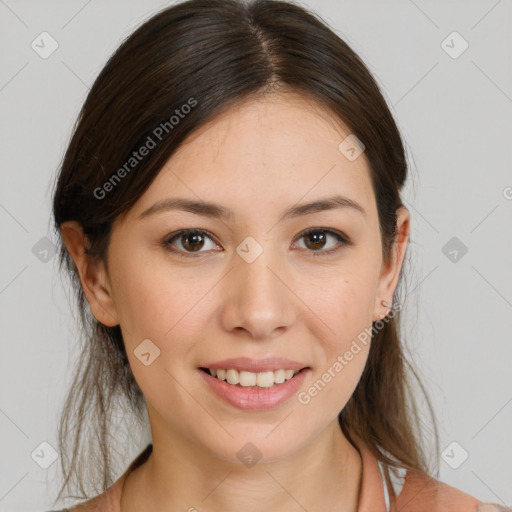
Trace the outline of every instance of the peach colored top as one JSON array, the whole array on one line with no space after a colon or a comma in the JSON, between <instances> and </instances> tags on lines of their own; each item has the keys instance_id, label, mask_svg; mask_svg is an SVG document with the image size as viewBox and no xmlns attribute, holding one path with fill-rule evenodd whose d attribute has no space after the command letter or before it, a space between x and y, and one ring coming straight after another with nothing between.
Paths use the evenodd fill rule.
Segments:
<instances>
[{"instance_id":1,"label":"peach colored top","mask_svg":"<svg viewBox=\"0 0 512 512\"><path fill-rule=\"evenodd\" d=\"M358 512L512 512L512 508L507 508L495 503L484 503L470 495L421 473L404 470L400 472L393 470L379 460L360 439L356 439L355 445L361 455L362 463L362 478L359 497L359 505ZM77 505L72 508L54 512L120 512L120 504L121 492L124 480L129 473L146 461L153 449L150 443L135 459L115 483L100 495Z\"/></svg>"}]
</instances>

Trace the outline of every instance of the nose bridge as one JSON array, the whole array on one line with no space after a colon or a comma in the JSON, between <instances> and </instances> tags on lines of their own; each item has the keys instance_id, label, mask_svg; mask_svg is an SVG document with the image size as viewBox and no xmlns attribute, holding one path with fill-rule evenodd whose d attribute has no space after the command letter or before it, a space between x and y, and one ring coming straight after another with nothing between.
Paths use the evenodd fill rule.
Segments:
<instances>
[{"instance_id":1,"label":"nose bridge","mask_svg":"<svg viewBox=\"0 0 512 512\"><path fill-rule=\"evenodd\" d=\"M279 256L275 254L268 244L264 247L259 244L259 249L252 239L246 240L237 247L237 254L233 253L234 267L229 285L231 289L226 295L226 299L224 303L224 327L229 330L242 329L249 331L254 338L268 338L272 336L274 331L289 326L293 320L294 313L293 295L285 284L286 280L284 265L279 263Z\"/></svg>"}]
</instances>

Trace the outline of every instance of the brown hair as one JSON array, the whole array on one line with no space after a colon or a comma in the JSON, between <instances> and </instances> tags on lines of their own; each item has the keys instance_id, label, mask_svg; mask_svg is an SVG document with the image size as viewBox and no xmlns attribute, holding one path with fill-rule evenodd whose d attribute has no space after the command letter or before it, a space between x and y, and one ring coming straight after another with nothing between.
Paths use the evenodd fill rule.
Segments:
<instances>
[{"instance_id":1,"label":"brown hair","mask_svg":"<svg viewBox=\"0 0 512 512\"><path fill-rule=\"evenodd\" d=\"M399 195L407 177L407 164L401 136L374 78L356 53L317 16L290 2L270 0L187 0L155 14L124 41L108 61L94 83L81 110L55 184L53 204L54 226L59 236L61 223L71 220L79 221L89 242L88 257L106 260L112 223L138 200L185 138L204 123L239 102L280 90L303 94L330 111L364 143L378 210L384 262L388 260L395 235L397 209L403 205ZM113 483L111 435L117 406L123 417L144 423L145 399L131 372L119 326L109 327L98 322L90 313L74 263L64 244L60 241L59 264L66 269L75 292L84 341L59 426L59 445L64 479L59 498L67 486L84 498L90 497L84 483L101 492ZM429 473L418 410L409 378L412 374L419 384L433 421L437 452L438 436L431 405L416 373L405 357L399 331L399 311L373 335L368 360L356 390L339 417L340 426L347 437L360 436L381 460L393 466ZM134 152L160 127L158 144L131 170L125 166ZM392 305L399 304L399 285Z\"/></svg>"}]
</instances>

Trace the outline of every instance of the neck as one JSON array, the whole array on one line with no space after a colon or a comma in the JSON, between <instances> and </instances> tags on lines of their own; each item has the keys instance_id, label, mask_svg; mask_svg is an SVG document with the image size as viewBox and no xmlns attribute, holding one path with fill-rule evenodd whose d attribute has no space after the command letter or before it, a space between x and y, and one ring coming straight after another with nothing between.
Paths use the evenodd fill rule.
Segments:
<instances>
[{"instance_id":1,"label":"neck","mask_svg":"<svg viewBox=\"0 0 512 512\"><path fill-rule=\"evenodd\" d=\"M121 512L148 510L162 512L178 510L189 511L214 511L231 512L242 510L249 512L268 510L288 512L310 510L357 512L362 466L359 453L345 437L336 420L316 438L314 445L308 445L287 458L272 462L259 462L250 467L222 460L190 444L184 439L170 441L153 436L153 451L146 462L125 477L121 500Z\"/></svg>"}]
</instances>

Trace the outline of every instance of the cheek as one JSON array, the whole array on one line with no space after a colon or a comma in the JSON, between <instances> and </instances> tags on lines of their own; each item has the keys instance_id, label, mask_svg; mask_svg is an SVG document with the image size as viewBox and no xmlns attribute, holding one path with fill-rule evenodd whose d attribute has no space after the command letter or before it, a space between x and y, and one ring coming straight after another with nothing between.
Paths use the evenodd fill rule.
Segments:
<instances>
[{"instance_id":1,"label":"cheek","mask_svg":"<svg viewBox=\"0 0 512 512\"><path fill-rule=\"evenodd\" d=\"M334 333L325 340L323 348L324 352L323 366L319 369L323 376L322 380L335 383L330 388L340 385L344 389L352 389L351 384L356 384L359 377L364 368L371 338L368 334L372 323L371 314L373 302L373 295L368 292L368 286L364 287L360 281L356 287L348 279L343 285L342 291L333 292L324 303L329 304L329 308L325 313L326 322Z\"/></svg>"},{"instance_id":2,"label":"cheek","mask_svg":"<svg viewBox=\"0 0 512 512\"><path fill-rule=\"evenodd\" d=\"M299 398L299 402L307 406L311 413L327 414L334 419L345 406L358 384L366 363L371 341L372 318L377 282L377 262L365 260L361 257L359 264L350 262L336 272L331 279L322 279L322 286L316 288L314 293L310 294L308 304L317 315L314 320L317 339L322 341L315 347L317 361L321 362L316 370L315 379Z\"/></svg>"},{"instance_id":3,"label":"cheek","mask_svg":"<svg viewBox=\"0 0 512 512\"><path fill-rule=\"evenodd\" d=\"M129 259L118 258L112 272L112 279L114 299L119 319L121 325L133 342L139 338L154 337L160 339L166 335L191 307L191 303L198 300L196 296L199 292L197 284L191 287L191 283L169 265L161 255L150 255L135 248L131 251L124 251L131 254Z\"/></svg>"},{"instance_id":4,"label":"cheek","mask_svg":"<svg viewBox=\"0 0 512 512\"><path fill-rule=\"evenodd\" d=\"M132 260L124 264L120 263L113 273L113 285L114 299L121 327L126 334L125 342L135 343L140 338L160 337L162 332L168 331L171 318L167 318L174 310L174 295L169 294L167 279L163 278L158 279L158 273L151 264L138 265Z\"/></svg>"},{"instance_id":5,"label":"cheek","mask_svg":"<svg viewBox=\"0 0 512 512\"><path fill-rule=\"evenodd\" d=\"M141 365L134 356L143 340L149 339L156 346L155 353L160 353L153 364L163 372L167 370L178 377L189 364L195 346L204 336L204 329L208 316L208 310L211 306L209 293L218 279L208 277L198 278L197 269L177 269L166 263L164 258L143 258L139 260L135 256L125 263L120 262L114 273L115 281L115 299L124 341L136 378L146 378L144 369L137 373L137 367ZM171 378L168 374L163 374L164 380ZM156 379L151 373L147 375L151 379Z\"/></svg>"},{"instance_id":6,"label":"cheek","mask_svg":"<svg viewBox=\"0 0 512 512\"><path fill-rule=\"evenodd\" d=\"M349 269L348 266L336 271L331 271L329 278L321 278L320 285L313 287L311 282L309 287L301 290L306 303L316 315L316 322L323 322L326 327L325 331L327 335L324 339L329 340L332 345L339 348L352 337L357 335L360 330L371 324L377 284L377 276L371 265L364 265L361 261L361 265L356 265Z\"/></svg>"},{"instance_id":7,"label":"cheek","mask_svg":"<svg viewBox=\"0 0 512 512\"><path fill-rule=\"evenodd\" d=\"M328 423L335 420L351 398L363 372L368 356L369 344L360 343L354 344L350 343L339 343L336 350L335 346L328 356L326 364L315 371L315 378L302 390L297 395L298 406L301 413L301 428L306 428L315 431L319 431Z\"/></svg>"},{"instance_id":8,"label":"cheek","mask_svg":"<svg viewBox=\"0 0 512 512\"><path fill-rule=\"evenodd\" d=\"M352 395L359 381L367 361L371 340L371 314L374 296L374 286L363 279L356 279L352 275L325 286L322 291L322 300L318 302L318 308L323 303L323 309L319 311L318 316L322 321L316 320L317 327L324 322L329 326L328 335L317 338L322 341L316 346L316 360L321 362L315 370L315 378L310 384L298 397L299 403L307 407L310 414L334 419L345 406Z\"/></svg>"},{"instance_id":9,"label":"cheek","mask_svg":"<svg viewBox=\"0 0 512 512\"><path fill-rule=\"evenodd\" d=\"M120 323L128 358L134 377L147 400L162 416L168 416L171 404L173 411L183 411L191 408L190 397L183 389L183 384L189 376L187 373L195 345L203 334L204 321L200 319L205 313L200 300L206 292L205 287L192 279L162 267L158 262L136 265L132 259L129 266L119 265L116 272L116 307L118 307ZM150 353L144 361L144 353Z\"/></svg>"}]
</instances>

